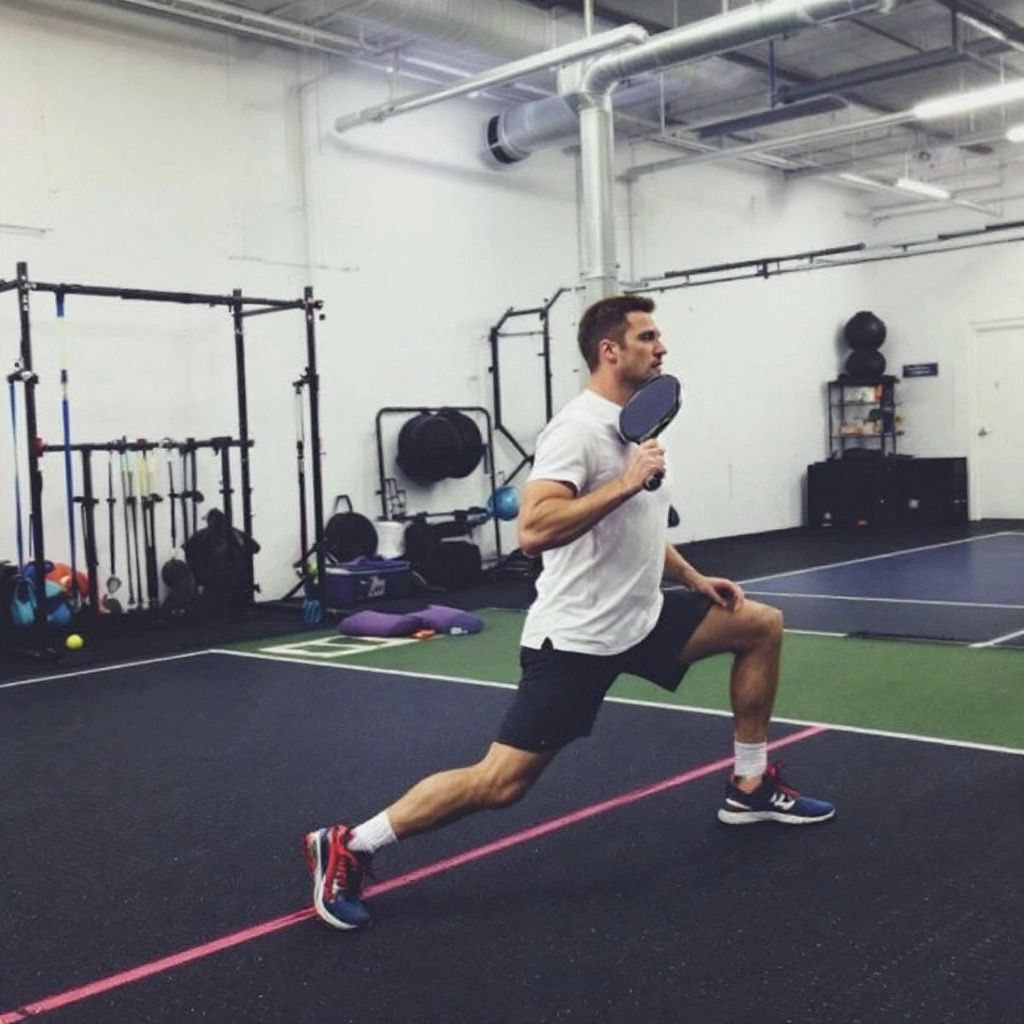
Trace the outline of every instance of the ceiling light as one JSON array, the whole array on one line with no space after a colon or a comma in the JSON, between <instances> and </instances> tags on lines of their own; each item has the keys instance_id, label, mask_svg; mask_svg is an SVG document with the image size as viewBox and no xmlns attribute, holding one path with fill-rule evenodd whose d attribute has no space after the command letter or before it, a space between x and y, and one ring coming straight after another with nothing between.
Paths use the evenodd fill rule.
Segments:
<instances>
[{"instance_id":1,"label":"ceiling light","mask_svg":"<svg viewBox=\"0 0 1024 1024\"><path fill-rule=\"evenodd\" d=\"M1019 123L1009 128L1006 133L1006 138L1012 142L1024 142L1024 123Z\"/></svg>"},{"instance_id":2,"label":"ceiling light","mask_svg":"<svg viewBox=\"0 0 1024 1024\"><path fill-rule=\"evenodd\" d=\"M847 182L858 185L874 188L885 188L884 184L873 179L852 173L846 172L840 172L837 177Z\"/></svg>"},{"instance_id":3,"label":"ceiling light","mask_svg":"<svg viewBox=\"0 0 1024 1024\"><path fill-rule=\"evenodd\" d=\"M1007 37L1005 33L995 26L970 15L957 11L957 15L961 21L989 36L1003 42L1007 42Z\"/></svg>"},{"instance_id":4,"label":"ceiling light","mask_svg":"<svg viewBox=\"0 0 1024 1024\"><path fill-rule=\"evenodd\" d=\"M946 200L951 199L951 193L945 189L916 179L900 178L896 182L896 187L902 190L935 199Z\"/></svg>"},{"instance_id":5,"label":"ceiling light","mask_svg":"<svg viewBox=\"0 0 1024 1024\"><path fill-rule=\"evenodd\" d=\"M920 119L940 118L969 112L1016 101L1024 100L1024 80L1018 80L990 87L959 93L924 101L915 105L912 109L913 116Z\"/></svg>"}]
</instances>

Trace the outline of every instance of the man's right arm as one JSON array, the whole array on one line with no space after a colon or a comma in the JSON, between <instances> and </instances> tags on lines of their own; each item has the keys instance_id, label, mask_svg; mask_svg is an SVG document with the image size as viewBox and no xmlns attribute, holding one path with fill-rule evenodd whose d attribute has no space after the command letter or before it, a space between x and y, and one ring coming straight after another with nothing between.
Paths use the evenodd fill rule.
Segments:
<instances>
[{"instance_id":1,"label":"man's right arm","mask_svg":"<svg viewBox=\"0 0 1024 1024\"><path fill-rule=\"evenodd\" d=\"M623 474L583 496L577 496L572 485L555 480L540 479L529 482L524 489L518 521L519 547L529 556L570 543L585 533L608 514L641 490L649 477L664 470L664 454L657 441L650 441L634 451Z\"/></svg>"}]
</instances>

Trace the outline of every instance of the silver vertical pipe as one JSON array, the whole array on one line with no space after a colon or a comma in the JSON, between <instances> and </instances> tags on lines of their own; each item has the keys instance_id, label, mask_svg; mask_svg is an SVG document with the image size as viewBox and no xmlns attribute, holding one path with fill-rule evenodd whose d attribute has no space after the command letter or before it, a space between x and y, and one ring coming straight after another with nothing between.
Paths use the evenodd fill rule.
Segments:
<instances>
[{"instance_id":1,"label":"silver vertical pipe","mask_svg":"<svg viewBox=\"0 0 1024 1024\"><path fill-rule=\"evenodd\" d=\"M614 129L610 96L618 82L632 76L727 50L831 19L891 5L893 0L769 0L657 35L647 43L627 53L610 53L593 61L584 72L580 92L580 126L585 266L583 270L584 293L588 304L619 290L614 221Z\"/></svg>"},{"instance_id":2,"label":"silver vertical pipe","mask_svg":"<svg viewBox=\"0 0 1024 1024\"><path fill-rule=\"evenodd\" d=\"M581 175L583 206L582 216L584 265L583 271L584 295L587 305L618 291L618 269L616 255L614 207L614 151L613 116L610 95L606 94L586 104L580 111Z\"/></svg>"}]
</instances>

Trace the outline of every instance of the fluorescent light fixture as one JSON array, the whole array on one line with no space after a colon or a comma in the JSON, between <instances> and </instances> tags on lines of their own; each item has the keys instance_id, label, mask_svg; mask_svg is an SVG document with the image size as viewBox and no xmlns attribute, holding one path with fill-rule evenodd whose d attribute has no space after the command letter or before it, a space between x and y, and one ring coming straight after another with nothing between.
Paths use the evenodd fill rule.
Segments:
<instances>
[{"instance_id":1,"label":"fluorescent light fixture","mask_svg":"<svg viewBox=\"0 0 1024 1024\"><path fill-rule=\"evenodd\" d=\"M1024 142L1024 123L1019 123L1009 128L1006 133L1006 137L1009 141L1017 143L1020 142Z\"/></svg>"},{"instance_id":2,"label":"fluorescent light fixture","mask_svg":"<svg viewBox=\"0 0 1024 1024\"><path fill-rule=\"evenodd\" d=\"M841 179L852 184L875 188L882 188L886 187L884 183L857 174L846 172L842 172L837 175Z\"/></svg>"},{"instance_id":3,"label":"fluorescent light fixture","mask_svg":"<svg viewBox=\"0 0 1024 1024\"><path fill-rule=\"evenodd\" d=\"M1007 37L1005 33L995 26L968 14L957 11L957 17L963 22L989 36L1003 42L1007 42Z\"/></svg>"},{"instance_id":4,"label":"fluorescent light fixture","mask_svg":"<svg viewBox=\"0 0 1024 1024\"><path fill-rule=\"evenodd\" d=\"M921 102L912 107L914 117L923 120L951 116L1018 101L1024 100L1024 79L985 88L968 91Z\"/></svg>"},{"instance_id":5,"label":"fluorescent light fixture","mask_svg":"<svg viewBox=\"0 0 1024 1024\"><path fill-rule=\"evenodd\" d=\"M908 178L899 178L896 182L896 188L930 198L941 200L947 200L951 199L951 193L945 189L919 180Z\"/></svg>"}]
</instances>

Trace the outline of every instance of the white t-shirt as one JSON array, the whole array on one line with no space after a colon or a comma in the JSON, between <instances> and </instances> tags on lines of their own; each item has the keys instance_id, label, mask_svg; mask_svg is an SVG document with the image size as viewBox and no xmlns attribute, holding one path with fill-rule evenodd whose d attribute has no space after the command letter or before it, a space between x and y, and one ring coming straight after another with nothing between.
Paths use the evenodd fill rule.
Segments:
<instances>
[{"instance_id":1,"label":"white t-shirt","mask_svg":"<svg viewBox=\"0 0 1024 1024\"><path fill-rule=\"evenodd\" d=\"M641 491L616 508L575 541L542 553L543 570L536 583L537 596L528 613L522 636L522 646L539 649L548 637L557 650L606 655L618 654L642 640L656 624L664 600L660 588L664 567L669 499L665 486L652 492ZM621 475L635 445L622 440L618 432L619 406L588 389L569 402L540 433L530 480L552 480L572 485L580 497Z\"/></svg>"}]
</instances>

